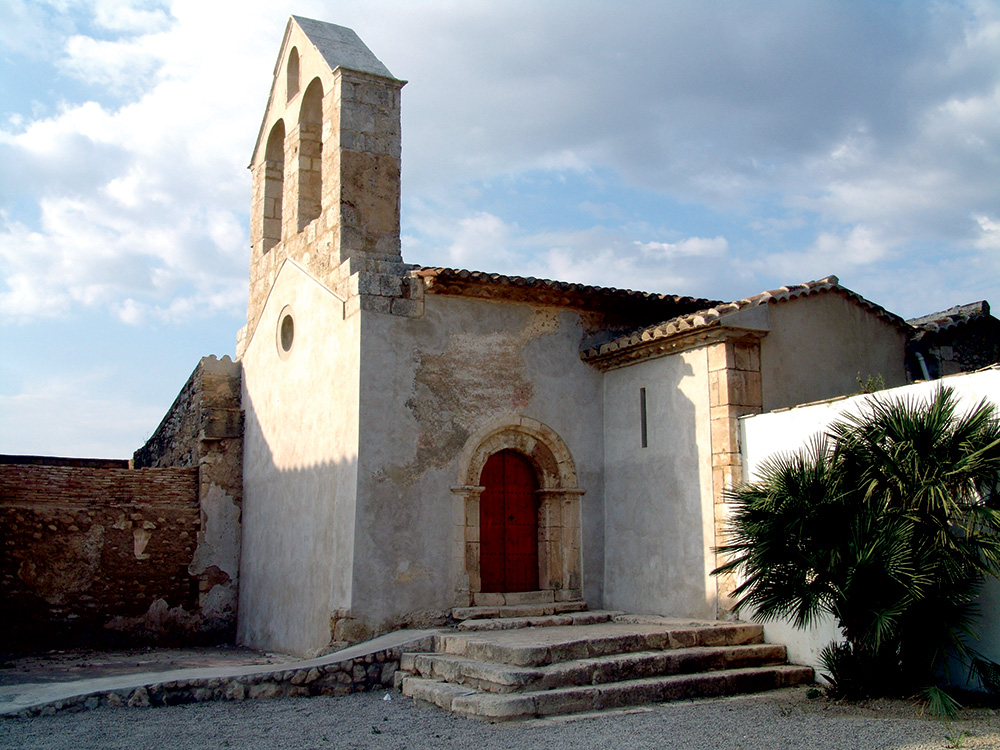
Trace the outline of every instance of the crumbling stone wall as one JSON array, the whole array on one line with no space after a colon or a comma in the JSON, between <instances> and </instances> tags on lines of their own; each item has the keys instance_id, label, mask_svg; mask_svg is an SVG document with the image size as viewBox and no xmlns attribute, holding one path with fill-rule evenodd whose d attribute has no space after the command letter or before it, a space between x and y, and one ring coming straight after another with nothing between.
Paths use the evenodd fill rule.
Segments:
<instances>
[{"instance_id":1,"label":"crumbling stone wall","mask_svg":"<svg viewBox=\"0 0 1000 750\"><path fill-rule=\"evenodd\" d=\"M1000 321L988 314L988 305L984 316L956 325L943 327L939 330L920 331L907 343L906 362L909 379L913 381L926 379L927 374L932 379L965 372L973 372L1000 362ZM923 368L918 359L918 353L923 359Z\"/></svg>"},{"instance_id":2,"label":"crumbling stone wall","mask_svg":"<svg viewBox=\"0 0 1000 750\"><path fill-rule=\"evenodd\" d=\"M223 634L231 641L235 633L241 536L242 486L242 453L241 366L225 356L220 360L212 355L201 360L152 437L134 454L133 463L138 468L193 467L197 473L197 495L200 519L196 548L188 564L188 573L197 579L198 595L194 615L200 620L198 629Z\"/></svg>"},{"instance_id":3,"label":"crumbling stone wall","mask_svg":"<svg viewBox=\"0 0 1000 750\"><path fill-rule=\"evenodd\" d=\"M0 640L6 651L88 642L97 644L177 638L189 639L197 624L181 615L198 607L198 583L187 570L194 555L200 526L196 468L130 469L127 461L114 461L0 456L0 526L3 530L0 552L0 610Z\"/></svg>"}]
</instances>

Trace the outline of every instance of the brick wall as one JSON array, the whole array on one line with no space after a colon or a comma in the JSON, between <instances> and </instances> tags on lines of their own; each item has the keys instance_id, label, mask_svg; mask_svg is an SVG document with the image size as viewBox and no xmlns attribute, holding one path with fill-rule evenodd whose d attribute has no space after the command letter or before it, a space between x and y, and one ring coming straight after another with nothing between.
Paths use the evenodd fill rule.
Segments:
<instances>
[{"instance_id":1,"label":"brick wall","mask_svg":"<svg viewBox=\"0 0 1000 750\"><path fill-rule=\"evenodd\" d=\"M23 458L0 456L0 539L0 598L5 615L0 620L0 638L5 650L86 642L107 643L172 639L189 640L199 626L188 614L198 607L198 580L187 571L195 553L200 525L197 467L132 470L98 461Z\"/></svg>"}]
</instances>

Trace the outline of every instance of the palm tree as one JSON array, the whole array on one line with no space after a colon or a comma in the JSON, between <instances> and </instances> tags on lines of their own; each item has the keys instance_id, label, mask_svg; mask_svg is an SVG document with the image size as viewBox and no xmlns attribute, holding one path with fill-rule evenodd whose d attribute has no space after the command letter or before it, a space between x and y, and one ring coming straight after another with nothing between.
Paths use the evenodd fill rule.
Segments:
<instances>
[{"instance_id":1,"label":"palm tree","mask_svg":"<svg viewBox=\"0 0 1000 750\"><path fill-rule=\"evenodd\" d=\"M735 591L737 609L750 608L758 621L787 617L801 628L825 613L836 617L846 644L829 646L824 655L834 686L844 693L880 694L913 692L914 688L930 688L932 697L944 699L933 687L946 681L946 662L952 655L974 669L987 685L1000 668L980 658L968 642L975 637L976 600L984 579L1000 573L1000 516L997 490L1000 485L1000 425L994 405L984 402L960 415L952 388L939 388L927 404L913 399L873 398L865 412L842 419L798 454L775 457L761 468L760 479L731 492L730 543L719 548L730 560L713 573L739 572L743 582Z\"/></svg>"}]
</instances>

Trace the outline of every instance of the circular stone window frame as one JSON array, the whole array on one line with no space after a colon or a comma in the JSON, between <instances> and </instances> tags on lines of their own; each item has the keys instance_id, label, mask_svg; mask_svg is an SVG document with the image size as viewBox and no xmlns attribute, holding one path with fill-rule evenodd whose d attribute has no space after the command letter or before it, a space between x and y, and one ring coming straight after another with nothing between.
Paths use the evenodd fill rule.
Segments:
<instances>
[{"instance_id":1,"label":"circular stone window frame","mask_svg":"<svg viewBox=\"0 0 1000 750\"><path fill-rule=\"evenodd\" d=\"M294 346L295 334L294 312L291 305L287 305L282 308L279 314L275 333L276 337L275 341L277 353L280 359L287 360L290 356Z\"/></svg>"}]
</instances>

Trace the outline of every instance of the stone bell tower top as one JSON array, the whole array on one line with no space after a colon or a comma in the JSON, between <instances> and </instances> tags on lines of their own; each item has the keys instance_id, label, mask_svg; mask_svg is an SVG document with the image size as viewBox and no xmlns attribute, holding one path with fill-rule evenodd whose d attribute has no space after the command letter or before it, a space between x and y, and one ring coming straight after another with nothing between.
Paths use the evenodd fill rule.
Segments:
<instances>
[{"instance_id":1,"label":"stone bell tower top","mask_svg":"<svg viewBox=\"0 0 1000 750\"><path fill-rule=\"evenodd\" d=\"M282 263L292 259L318 281L338 291L353 273L382 273L383 267L400 266L400 90L406 82L396 79L351 29L292 15L286 27L267 104L250 165L252 177L250 282L247 331L254 327Z\"/></svg>"},{"instance_id":2,"label":"stone bell tower top","mask_svg":"<svg viewBox=\"0 0 1000 750\"><path fill-rule=\"evenodd\" d=\"M345 27L292 15L288 25L294 22L308 38L322 56L331 70L341 67L390 79L394 78L384 64L377 58L352 29Z\"/></svg>"}]
</instances>

